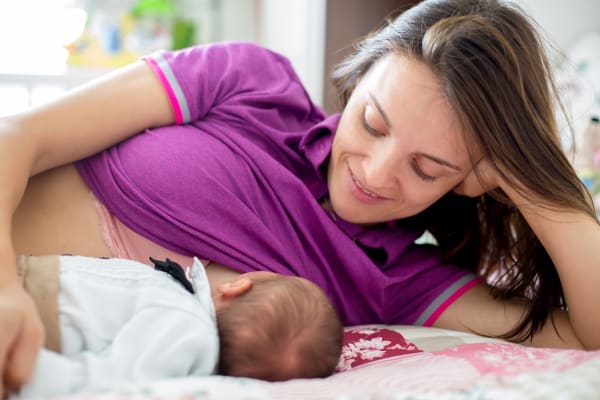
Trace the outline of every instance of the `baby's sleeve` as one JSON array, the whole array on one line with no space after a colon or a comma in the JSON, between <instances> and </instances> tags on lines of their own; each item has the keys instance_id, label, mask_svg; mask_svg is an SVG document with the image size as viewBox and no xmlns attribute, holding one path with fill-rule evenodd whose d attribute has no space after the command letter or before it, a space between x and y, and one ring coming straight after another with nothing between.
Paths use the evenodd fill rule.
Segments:
<instances>
[{"instance_id":1,"label":"baby's sleeve","mask_svg":"<svg viewBox=\"0 0 600 400\"><path fill-rule=\"evenodd\" d=\"M215 323L211 318L161 306L144 308L139 312L119 331L110 345L97 354L88 351L69 357L55 353L43 354L38 362L32 381L24 387L21 396L52 395L63 395L109 389L132 383L149 383L157 380L177 377L209 375L215 372L218 356L218 338Z\"/></svg>"},{"instance_id":2,"label":"baby's sleeve","mask_svg":"<svg viewBox=\"0 0 600 400\"><path fill-rule=\"evenodd\" d=\"M204 117L214 107L240 95L262 92L275 92L283 89L297 78L288 59L276 53L252 43L240 42L227 42L202 45L175 51L165 51L154 53L143 58L152 69L162 84L170 100L175 116L176 122L182 124L196 121Z\"/></svg>"}]
</instances>

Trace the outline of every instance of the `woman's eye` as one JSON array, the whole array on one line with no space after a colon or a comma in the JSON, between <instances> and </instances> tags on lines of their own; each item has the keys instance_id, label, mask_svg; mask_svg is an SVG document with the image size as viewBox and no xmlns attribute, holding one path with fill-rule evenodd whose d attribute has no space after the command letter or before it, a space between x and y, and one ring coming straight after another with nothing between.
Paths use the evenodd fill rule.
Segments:
<instances>
[{"instance_id":1,"label":"woman's eye","mask_svg":"<svg viewBox=\"0 0 600 400\"><path fill-rule=\"evenodd\" d=\"M425 173L419 166L416 160L412 159L412 166L413 170L418 177L422 180L428 182L436 181L435 180L436 178Z\"/></svg>"},{"instance_id":2,"label":"woman's eye","mask_svg":"<svg viewBox=\"0 0 600 400\"><path fill-rule=\"evenodd\" d=\"M367 121L365 112L364 114L363 112L362 124L365 130L371 135L375 137L380 137L385 136L385 134L371 126Z\"/></svg>"}]
</instances>

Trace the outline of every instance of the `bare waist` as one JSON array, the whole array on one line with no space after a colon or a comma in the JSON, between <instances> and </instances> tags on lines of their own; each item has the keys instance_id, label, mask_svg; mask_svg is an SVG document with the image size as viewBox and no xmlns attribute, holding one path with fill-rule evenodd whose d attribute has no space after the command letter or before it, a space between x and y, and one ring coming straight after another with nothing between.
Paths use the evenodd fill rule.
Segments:
<instances>
[{"instance_id":1,"label":"bare waist","mask_svg":"<svg viewBox=\"0 0 600 400\"><path fill-rule=\"evenodd\" d=\"M22 199L13 216L12 235L15 248L17 254L41 255L66 253L99 257L112 255L102 239L100 221L93 204L93 200L88 187L72 164L63 166L47 171L30 178Z\"/></svg>"}]
</instances>

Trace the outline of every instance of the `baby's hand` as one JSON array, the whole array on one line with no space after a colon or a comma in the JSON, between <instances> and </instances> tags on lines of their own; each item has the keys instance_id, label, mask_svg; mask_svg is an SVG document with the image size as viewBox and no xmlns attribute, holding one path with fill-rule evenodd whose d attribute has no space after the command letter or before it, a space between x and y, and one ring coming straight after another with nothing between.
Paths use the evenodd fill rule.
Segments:
<instances>
[{"instance_id":1,"label":"baby's hand","mask_svg":"<svg viewBox=\"0 0 600 400\"><path fill-rule=\"evenodd\" d=\"M464 180L457 185L454 189L454 192L460 195L471 197L476 197L481 195L498 187L500 182L500 178L498 173L494 167L489 163L487 159L483 158L478 162Z\"/></svg>"},{"instance_id":2,"label":"baby's hand","mask_svg":"<svg viewBox=\"0 0 600 400\"><path fill-rule=\"evenodd\" d=\"M0 371L2 375L2 381L0 385L0 398L2 398L9 392L17 390L30 379L37 356L44 340L44 329L32 299L24 290L18 281L14 280L10 282L0 282Z\"/></svg>"}]
</instances>

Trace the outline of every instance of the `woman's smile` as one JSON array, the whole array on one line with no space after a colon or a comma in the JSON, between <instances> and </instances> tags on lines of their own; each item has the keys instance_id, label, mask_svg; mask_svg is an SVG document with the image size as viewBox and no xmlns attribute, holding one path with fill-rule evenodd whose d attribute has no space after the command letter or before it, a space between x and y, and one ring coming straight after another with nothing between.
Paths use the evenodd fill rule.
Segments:
<instances>
[{"instance_id":1,"label":"woman's smile","mask_svg":"<svg viewBox=\"0 0 600 400\"><path fill-rule=\"evenodd\" d=\"M384 197L379 195L373 191L367 188L355 175L348 164L348 181L351 194L358 200L363 203L372 204L380 202L388 199Z\"/></svg>"}]
</instances>

